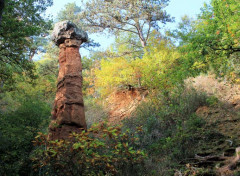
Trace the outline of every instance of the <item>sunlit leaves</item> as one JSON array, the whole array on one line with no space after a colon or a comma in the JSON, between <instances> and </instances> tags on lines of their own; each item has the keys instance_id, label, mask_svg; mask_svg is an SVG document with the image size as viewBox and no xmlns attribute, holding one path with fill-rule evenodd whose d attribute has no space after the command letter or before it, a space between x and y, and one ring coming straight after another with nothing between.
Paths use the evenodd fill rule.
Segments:
<instances>
[{"instance_id":1,"label":"sunlit leaves","mask_svg":"<svg viewBox=\"0 0 240 176\"><path fill-rule=\"evenodd\" d=\"M101 70L95 70L96 78L97 76L95 86L99 88L103 96L111 92L115 88L119 86L124 86L129 84L131 85L135 85L136 81L134 72L134 68L130 62L129 62L124 58L116 58L112 59L108 59L110 60L105 59L101 60Z\"/></svg>"},{"instance_id":2,"label":"sunlit leaves","mask_svg":"<svg viewBox=\"0 0 240 176\"><path fill-rule=\"evenodd\" d=\"M239 39L240 35L240 31L239 27L240 23L240 15L239 11L240 5L238 0L226 0L222 1L218 0L212 0L210 5L205 4L203 8L201 13L196 21L192 21L185 17L184 17L182 22L179 26L179 29L175 31L175 35L180 41L180 46L179 48L184 57L188 59L189 66L192 65L192 71L196 74L200 72L205 72L211 69L216 73L216 76L227 76L234 81L237 77L233 78L231 75L239 76L240 60L239 61L240 46Z\"/></svg>"},{"instance_id":3,"label":"sunlit leaves","mask_svg":"<svg viewBox=\"0 0 240 176\"><path fill-rule=\"evenodd\" d=\"M100 91L102 96L108 95L109 93L118 88L125 88L129 85L136 87L142 87L150 89L155 89L164 90L168 91L176 85L181 83L186 74L185 65L183 64L183 60L170 42L163 39L159 40L153 38L150 39L151 45L145 48L145 52L142 58L134 58L130 59L125 57L113 58L102 59L101 62L100 69L95 69L95 76L96 74L95 85L96 89Z\"/></svg>"},{"instance_id":4,"label":"sunlit leaves","mask_svg":"<svg viewBox=\"0 0 240 176\"><path fill-rule=\"evenodd\" d=\"M74 175L104 175L107 173L111 175L122 174L124 170L129 173L133 172L135 167L142 163L146 155L142 150L136 150L135 147L137 145L138 141L136 137L128 132L123 132L120 126L113 127L106 124L100 124L94 125L86 132L86 130L79 134L74 134L70 135L68 140L47 141L47 135L40 133L35 139L34 144L44 148L38 148L32 158L35 164L35 170L41 169L45 176L46 175ZM131 170L126 170L131 167Z\"/></svg>"}]
</instances>

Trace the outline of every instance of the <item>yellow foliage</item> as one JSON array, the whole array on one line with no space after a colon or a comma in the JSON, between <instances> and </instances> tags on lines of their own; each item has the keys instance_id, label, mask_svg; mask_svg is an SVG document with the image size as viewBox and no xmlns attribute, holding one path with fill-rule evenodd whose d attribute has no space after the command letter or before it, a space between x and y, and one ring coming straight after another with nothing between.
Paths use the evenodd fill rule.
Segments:
<instances>
[{"instance_id":1,"label":"yellow foliage","mask_svg":"<svg viewBox=\"0 0 240 176\"><path fill-rule=\"evenodd\" d=\"M178 61L179 55L177 52L170 48L164 45L166 44L162 42L159 47L150 48L145 54L140 62L142 61L143 62L142 73L143 74L142 81L142 85L145 87L153 88L158 89L167 89L171 88L178 78L176 74L176 69L178 65Z\"/></svg>"},{"instance_id":2,"label":"yellow foliage","mask_svg":"<svg viewBox=\"0 0 240 176\"><path fill-rule=\"evenodd\" d=\"M111 59L110 58L101 60L100 69L96 69L95 72L96 75L95 86L100 92L102 96L108 95L113 89L124 86L131 85L135 87L140 86L147 88L162 89L169 89L180 80L181 72L179 65L179 55L174 49L167 45L167 42L161 42L160 44L151 46L146 48L144 55L142 58L131 59L130 61L123 57Z\"/></svg>"},{"instance_id":3,"label":"yellow foliage","mask_svg":"<svg viewBox=\"0 0 240 176\"><path fill-rule=\"evenodd\" d=\"M96 87L101 89L100 91L102 95L106 95L107 94L113 89L117 86L122 85L132 84L134 74L134 70L130 62L123 58L117 58L113 59L105 59L101 60L101 69L99 69L95 70L96 77L95 84Z\"/></svg>"}]
</instances>

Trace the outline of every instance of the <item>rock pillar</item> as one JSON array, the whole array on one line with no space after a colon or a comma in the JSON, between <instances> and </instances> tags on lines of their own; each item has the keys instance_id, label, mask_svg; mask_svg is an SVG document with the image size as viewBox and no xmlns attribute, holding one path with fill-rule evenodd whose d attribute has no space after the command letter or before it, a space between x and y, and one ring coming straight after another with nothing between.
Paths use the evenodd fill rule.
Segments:
<instances>
[{"instance_id":1,"label":"rock pillar","mask_svg":"<svg viewBox=\"0 0 240 176\"><path fill-rule=\"evenodd\" d=\"M60 49L59 58L59 72L57 82L57 91L53 109L52 113L51 122L49 128L49 140L63 139L67 139L72 132L78 133L87 128L85 119L83 98L82 91L82 70L81 57L79 51L80 45L88 40L87 33L77 28L76 25L69 21L62 21L64 22L57 23L54 28L53 33L51 38Z\"/></svg>"}]
</instances>

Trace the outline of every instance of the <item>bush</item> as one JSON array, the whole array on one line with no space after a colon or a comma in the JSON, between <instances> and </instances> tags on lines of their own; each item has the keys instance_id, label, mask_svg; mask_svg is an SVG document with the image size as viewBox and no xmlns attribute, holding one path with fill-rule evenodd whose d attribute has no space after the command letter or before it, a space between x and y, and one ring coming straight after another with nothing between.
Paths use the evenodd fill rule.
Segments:
<instances>
[{"instance_id":1,"label":"bush","mask_svg":"<svg viewBox=\"0 0 240 176\"><path fill-rule=\"evenodd\" d=\"M48 141L46 135L39 133L34 143L39 146L32 158L35 164L35 168L39 175L50 176L56 175L60 176L99 175L137 175L141 169L145 155L143 151L139 150L135 150L134 145L139 142L136 137L132 136L127 132L122 132L120 127L112 127L105 124L94 125L86 132L84 131L79 134L72 134L68 140Z\"/></svg>"},{"instance_id":2,"label":"bush","mask_svg":"<svg viewBox=\"0 0 240 176\"><path fill-rule=\"evenodd\" d=\"M37 97L26 97L26 100L22 100L20 107L14 111L3 114L0 114L0 171L0 175L14 176L23 175L29 175L31 168L31 161L28 157L34 148L32 141L36 135L38 131L45 130L47 126L50 113L50 108L47 104Z\"/></svg>"},{"instance_id":3,"label":"bush","mask_svg":"<svg viewBox=\"0 0 240 176\"><path fill-rule=\"evenodd\" d=\"M216 106L219 102L218 98L214 96L209 96L206 101L207 101L208 105L211 107L212 107Z\"/></svg>"},{"instance_id":4,"label":"bush","mask_svg":"<svg viewBox=\"0 0 240 176\"><path fill-rule=\"evenodd\" d=\"M142 126L144 133L142 139L146 138L146 141L142 141L143 147L149 146L152 142L152 141L156 141L172 134L176 134L176 130L184 129L189 129L191 125L188 125L191 121L193 126L198 124L192 123L195 121L200 123L201 119L195 116L195 113L198 107L205 105L207 105L207 97L204 93L199 93L192 89L193 90L186 90L177 92L173 94L168 97L164 97L163 95L159 94L149 98L149 100L141 104L132 118L126 119L123 123L124 128L128 128L132 131L136 131L136 127Z\"/></svg>"},{"instance_id":5,"label":"bush","mask_svg":"<svg viewBox=\"0 0 240 176\"><path fill-rule=\"evenodd\" d=\"M198 148L199 143L204 136L204 132L203 128L205 124L205 121L194 114L199 106L207 105L207 97L205 94L199 93L194 90L180 90L167 96L159 94L150 97L148 101L142 104L138 109L134 117L125 120L123 123L124 128L129 128L133 133L139 130L139 126L141 126L141 131L138 135L139 141L138 149L145 149L149 157L147 161L147 170L151 170L154 172L150 175L172 175L175 168L181 167L180 163L190 157L192 157Z\"/></svg>"}]
</instances>

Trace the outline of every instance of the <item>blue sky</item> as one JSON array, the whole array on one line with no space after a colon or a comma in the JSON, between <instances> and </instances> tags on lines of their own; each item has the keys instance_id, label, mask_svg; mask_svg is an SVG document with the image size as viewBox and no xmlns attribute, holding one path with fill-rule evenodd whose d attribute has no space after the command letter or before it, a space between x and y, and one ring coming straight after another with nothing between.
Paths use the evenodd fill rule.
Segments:
<instances>
[{"instance_id":1,"label":"blue sky","mask_svg":"<svg viewBox=\"0 0 240 176\"><path fill-rule=\"evenodd\" d=\"M170 0L169 6L166 9L169 14L173 17L175 17L175 23L171 24L170 23L165 26L167 28L174 28L181 19L182 16L187 15L193 18L195 18L197 14L201 13L200 12L200 8L203 7L204 2L208 3L211 1L209 0ZM53 6L51 7L47 10L47 14L49 14L56 18L58 13L61 9L64 9L64 5L68 3L76 2L77 5L81 6L81 1L79 0L63 0L65 1L59 0L53 0L54 2ZM104 50L114 41L114 37L107 38L107 36L97 35L91 35L90 37L94 39L95 41L100 43L101 47L100 46L99 50ZM82 55L89 55L89 53L83 49L80 50L80 51Z\"/></svg>"}]
</instances>

